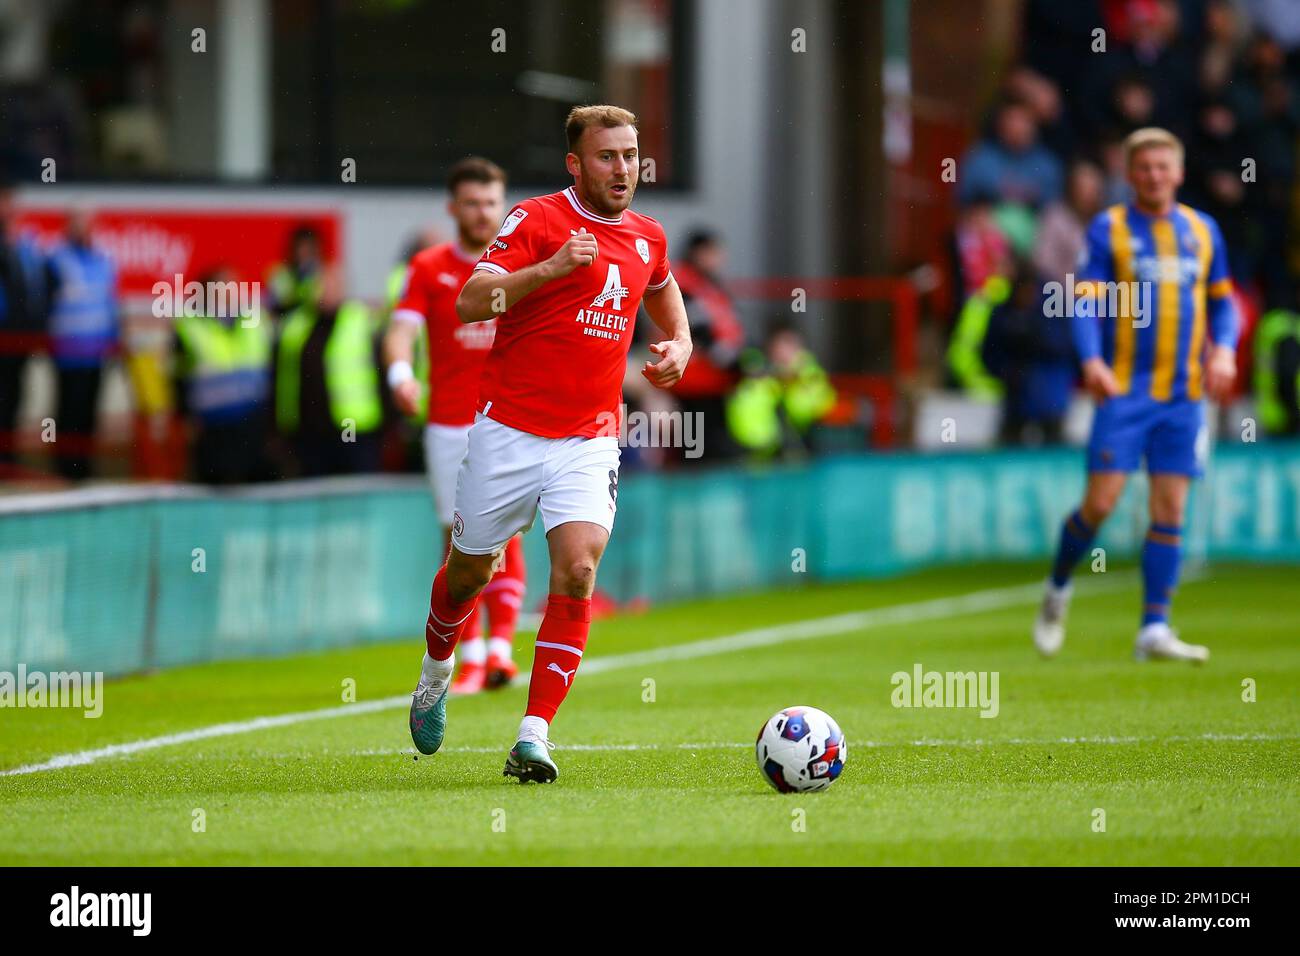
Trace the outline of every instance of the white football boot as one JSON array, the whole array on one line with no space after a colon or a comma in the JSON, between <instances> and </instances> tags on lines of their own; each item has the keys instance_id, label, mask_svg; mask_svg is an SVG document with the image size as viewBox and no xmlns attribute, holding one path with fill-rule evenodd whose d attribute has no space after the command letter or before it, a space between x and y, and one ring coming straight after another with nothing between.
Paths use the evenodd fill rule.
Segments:
<instances>
[{"instance_id":1,"label":"white football boot","mask_svg":"<svg viewBox=\"0 0 1300 956\"><path fill-rule=\"evenodd\" d=\"M1138 634L1134 654L1137 661L1156 660L1182 660L1200 663L1207 661L1210 655L1209 649L1201 645L1188 644L1179 639L1167 623L1158 622L1142 626Z\"/></svg>"},{"instance_id":2,"label":"white football boot","mask_svg":"<svg viewBox=\"0 0 1300 956\"><path fill-rule=\"evenodd\" d=\"M1063 645L1065 634L1064 627L1072 594L1072 582L1062 587L1058 587L1048 578L1043 599L1033 629L1034 644L1041 655L1047 658L1055 656Z\"/></svg>"}]
</instances>

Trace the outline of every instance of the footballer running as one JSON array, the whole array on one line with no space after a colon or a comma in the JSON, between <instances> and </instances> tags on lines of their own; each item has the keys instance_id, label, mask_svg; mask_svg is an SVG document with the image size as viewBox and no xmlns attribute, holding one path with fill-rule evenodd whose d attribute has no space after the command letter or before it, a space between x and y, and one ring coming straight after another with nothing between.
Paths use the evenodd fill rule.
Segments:
<instances>
[{"instance_id":1,"label":"footballer running","mask_svg":"<svg viewBox=\"0 0 1300 956\"><path fill-rule=\"evenodd\" d=\"M649 347L654 357L640 371L655 387L669 388L681 378L693 349L684 304L669 267L665 232L656 220L630 211L639 169L636 117L620 107L601 105L574 108L566 120L566 167L575 182L563 191L522 201L510 211L458 295L454 308L466 324L497 320L496 336L479 383L476 413L457 478L450 550L433 583L426 627L426 652L410 712L410 730L417 749L426 754L437 752L445 736L447 699L456 648L507 541L530 527L540 509L550 557L549 599L536 640L526 711L503 772L523 782L554 782L559 772L549 753L549 725L573 684L587 641L596 571L611 533L617 506L621 386L639 304L666 337Z\"/></svg>"},{"instance_id":2,"label":"footballer running","mask_svg":"<svg viewBox=\"0 0 1300 956\"><path fill-rule=\"evenodd\" d=\"M1149 476L1150 524L1142 549L1143 606L1135 650L1136 659L1207 660L1209 649L1181 641L1169 625L1170 608L1179 573L1186 505L1191 478L1201 476L1207 444L1204 395L1220 400L1229 397L1236 375L1235 352L1239 328L1223 238L1213 218L1175 200L1183 178L1183 145L1164 129L1148 128L1134 131L1124 143L1128 179L1136 196L1131 203L1112 206L1095 217L1088 230L1080 288L1097 308L1076 309L1072 332L1082 364L1084 385L1098 400L1087 455L1088 478L1083 502L1064 522L1054 563L1033 632L1035 645L1044 656L1056 655L1064 642L1064 625L1071 594L1071 573L1121 496L1128 477L1144 458ZM1141 289L1145 295L1107 295L1116 288ZM1105 301L1128 303L1106 316ZM1140 317L1132 306L1135 300L1151 303Z\"/></svg>"},{"instance_id":3,"label":"footballer running","mask_svg":"<svg viewBox=\"0 0 1300 956\"><path fill-rule=\"evenodd\" d=\"M427 424L422 439L437 519L443 528L443 552L450 541L457 473L467 448L469 429L474 420L479 380L496 331L494 319L467 326L461 323L454 309L457 295L499 227L505 207L505 173L498 165L479 157L468 157L455 164L448 174L448 211L457 226L457 239L418 251L409 264L405 285L384 341L389 383L396 405L404 415L417 413L425 386L416 379L411 362L421 326L426 329L429 361ZM502 555L502 565L483 591L489 638L477 634L462 641L461 668L451 687L455 693L468 694L508 684L518 672L512 657L512 642L526 586L521 539L512 536Z\"/></svg>"}]
</instances>

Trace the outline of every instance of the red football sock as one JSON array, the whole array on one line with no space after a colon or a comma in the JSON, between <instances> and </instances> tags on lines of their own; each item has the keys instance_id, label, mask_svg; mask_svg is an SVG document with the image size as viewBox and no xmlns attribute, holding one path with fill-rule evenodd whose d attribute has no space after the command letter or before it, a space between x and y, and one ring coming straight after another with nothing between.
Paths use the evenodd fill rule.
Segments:
<instances>
[{"instance_id":1,"label":"red football sock","mask_svg":"<svg viewBox=\"0 0 1300 956\"><path fill-rule=\"evenodd\" d=\"M426 624L426 640L429 656L437 660L446 660L451 656L463 632L471 625L477 608L478 596L459 604L452 603L446 587L446 565L437 572L432 586L429 615Z\"/></svg>"},{"instance_id":2,"label":"red football sock","mask_svg":"<svg viewBox=\"0 0 1300 956\"><path fill-rule=\"evenodd\" d=\"M526 715L540 717L550 723L568 693L586 645L590 622L590 600L551 594L536 641Z\"/></svg>"},{"instance_id":3,"label":"red football sock","mask_svg":"<svg viewBox=\"0 0 1300 956\"><path fill-rule=\"evenodd\" d=\"M515 536L506 544L503 566L495 574L481 595L487 614L489 636L509 641L513 639L526 586L522 542L520 536Z\"/></svg>"}]
</instances>

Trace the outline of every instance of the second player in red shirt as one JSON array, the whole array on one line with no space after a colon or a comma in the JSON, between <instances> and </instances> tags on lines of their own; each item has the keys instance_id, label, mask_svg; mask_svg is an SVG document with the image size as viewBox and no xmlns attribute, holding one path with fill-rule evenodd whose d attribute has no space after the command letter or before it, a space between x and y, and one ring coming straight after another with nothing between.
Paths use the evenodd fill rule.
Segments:
<instances>
[{"instance_id":1,"label":"second player in red shirt","mask_svg":"<svg viewBox=\"0 0 1300 956\"><path fill-rule=\"evenodd\" d=\"M449 211L458 226L456 239L421 250L411 259L404 288L395 309L385 345L394 400L407 415L417 410L425 383L416 382L410 362L419 329L425 329L429 361L427 422L423 438L427 472L446 548L453 520L456 478L468 444L468 433L475 416L480 376L496 335L496 321L463 325L454 310L457 296L498 228L504 210L505 174L497 165L474 156L455 164L448 175ZM500 567L482 594L489 636L471 635L462 644L461 667L452 687L459 694L507 684L518 672L512 658L512 641L526 587L522 543L516 535L507 543Z\"/></svg>"}]
</instances>

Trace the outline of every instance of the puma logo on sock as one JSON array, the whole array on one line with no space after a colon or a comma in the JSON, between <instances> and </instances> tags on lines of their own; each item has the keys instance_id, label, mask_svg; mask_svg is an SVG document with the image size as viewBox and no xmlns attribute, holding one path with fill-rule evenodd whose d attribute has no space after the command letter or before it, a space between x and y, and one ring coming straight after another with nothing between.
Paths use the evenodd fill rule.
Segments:
<instances>
[{"instance_id":1,"label":"puma logo on sock","mask_svg":"<svg viewBox=\"0 0 1300 956\"><path fill-rule=\"evenodd\" d=\"M563 677L566 687L569 685L571 677L576 671L576 666L573 670L567 671L563 670L558 664L552 662L548 664L547 670L556 672Z\"/></svg>"}]
</instances>

